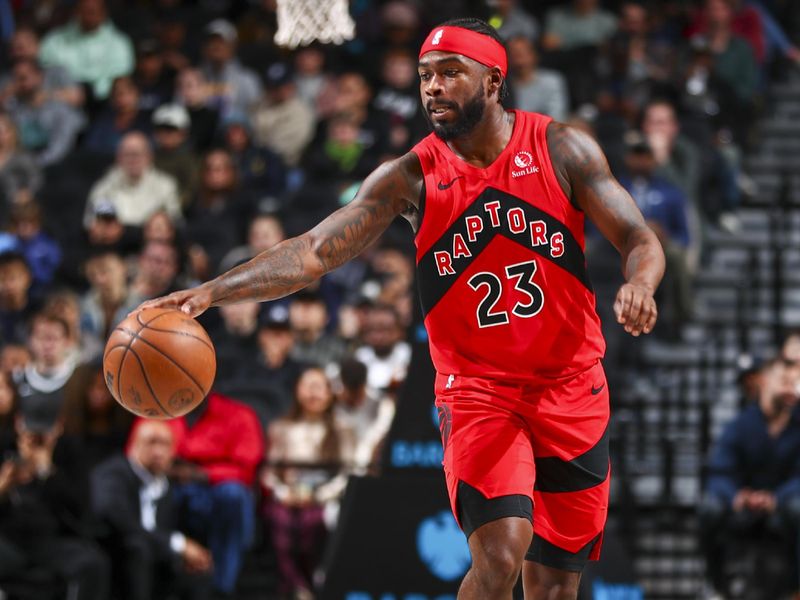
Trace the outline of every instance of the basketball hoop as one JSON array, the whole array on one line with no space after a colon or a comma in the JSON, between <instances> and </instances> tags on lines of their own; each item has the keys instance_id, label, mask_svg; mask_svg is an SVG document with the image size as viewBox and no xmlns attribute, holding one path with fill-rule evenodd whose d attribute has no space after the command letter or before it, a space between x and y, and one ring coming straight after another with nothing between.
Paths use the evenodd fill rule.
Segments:
<instances>
[{"instance_id":1,"label":"basketball hoop","mask_svg":"<svg viewBox=\"0 0 800 600\"><path fill-rule=\"evenodd\" d=\"M275 35L274 40L277 45L290 48L295 48L301 45L307 45L315 41L326 43L342 44L346 40L354 39L355 31L355 24L349 13L347 0L277 0L277 14L278 30Z\"/></svg>"}]
</instances>

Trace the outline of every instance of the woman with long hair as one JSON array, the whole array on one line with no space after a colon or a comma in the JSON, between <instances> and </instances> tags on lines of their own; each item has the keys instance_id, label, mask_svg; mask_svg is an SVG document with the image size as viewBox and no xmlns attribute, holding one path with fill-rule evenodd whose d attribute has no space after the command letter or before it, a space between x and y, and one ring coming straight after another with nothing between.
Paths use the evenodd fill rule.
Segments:
<instances>
[{"instance_id":1,"label":"woman with long hair","mask_svg":"<svg viewBox=\"0 0 800 600\"><path fill-rule=\"evenodd\" d=\"M268 431L268 464L263 473L262 482L273 495L267 506L266 515L278 560L281 592L295 598L310 597L313 573L318 565L327 535L326 512L336 512L338 502L346 484L345 466L350 444L336 421L334 410L334 395L324 371L318 367L308 367L300 375L296 384L293 402L288 412L284 417L273 422Z\"/></svg>"}]
</instances>

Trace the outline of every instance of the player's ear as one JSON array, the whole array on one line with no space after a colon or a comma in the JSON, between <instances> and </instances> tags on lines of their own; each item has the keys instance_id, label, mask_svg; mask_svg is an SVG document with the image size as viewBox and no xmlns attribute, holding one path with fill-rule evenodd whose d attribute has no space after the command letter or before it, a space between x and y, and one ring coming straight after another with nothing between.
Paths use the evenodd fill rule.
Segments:
<instances>
[{"instance_id":1,"label":"player's ear","mask_svg":"<svg viewBox=\"0 0 800 600\"><path fill-rule=\"evenodd\" d=\"M499 99L504 80L502 73L499 67L493 67L487 69L488 82L487 87L487 91L489 98L496 95Z\"/></svg>"}]
</instances>

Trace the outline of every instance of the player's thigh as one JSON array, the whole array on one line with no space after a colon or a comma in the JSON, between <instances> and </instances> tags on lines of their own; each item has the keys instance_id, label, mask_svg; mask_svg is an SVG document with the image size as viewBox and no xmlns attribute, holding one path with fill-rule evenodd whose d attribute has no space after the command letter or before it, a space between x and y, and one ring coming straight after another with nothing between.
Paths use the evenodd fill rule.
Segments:
<instances>
[{"instance_id":1,"label":"player's thigh","mask_svg":"<svg viewBox=\"0 0 800 600\"><path fill-rule=\"evenodd\" d=\"M535 545L537 538L571 554L583 551L592 543L588 557L595 560L599 555L601 535L607 518L610 470L608 440L608 393L602 368L599 364L560 386L549 390L540 399L539 411L530 426L536 433L533 437L533 449L535 457L536 481L534 492L535 517L534 521ZM546 566L561 568L561 564L557 562Z\"/></svg>"},{"instance_id":2,"label":"player's thigh","mask_svg":"<svg viewBox=\"0 0 800 600\"><path fill-rule=\"evenodd\" d=\"M519 517L532 521L532 495L534 476L533 454L530 441L530 433L524 420L514 413L491 402L496 395L511 393L495 385L487 387L484 380L466 380L459 378L447 389L437 380L437 404L444 447L444 467L452 511L467 536L486 523L506 517Z\"/></svg>"}]
</instances>

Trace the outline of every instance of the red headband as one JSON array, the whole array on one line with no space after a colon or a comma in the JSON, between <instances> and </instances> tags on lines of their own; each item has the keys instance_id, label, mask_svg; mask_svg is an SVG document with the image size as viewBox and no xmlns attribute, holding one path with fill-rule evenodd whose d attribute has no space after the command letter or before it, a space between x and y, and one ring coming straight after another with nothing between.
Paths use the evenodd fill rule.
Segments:
<instances>
[{"instance_id":1,"label":"red headband","mask_svg":"<svg viewBox=\"0 0 800 600\"><path fill-rule=\"evenodd\" d=\"M453 52L470 58L488 67L499 67L504 78L507 72L507 58L505 48L490 36L459 27L446 26L436 28L431 32L421 47L419 59L425 54L432 51Z\"/></svg>"}]
</instances>

